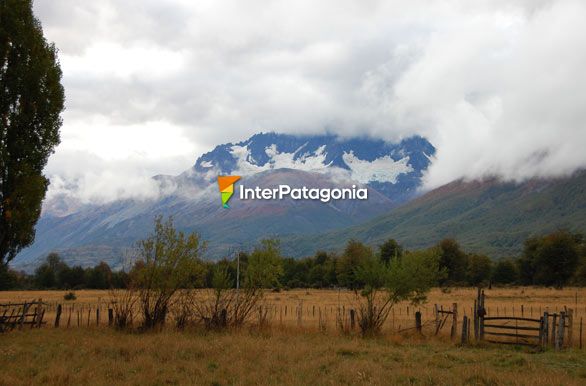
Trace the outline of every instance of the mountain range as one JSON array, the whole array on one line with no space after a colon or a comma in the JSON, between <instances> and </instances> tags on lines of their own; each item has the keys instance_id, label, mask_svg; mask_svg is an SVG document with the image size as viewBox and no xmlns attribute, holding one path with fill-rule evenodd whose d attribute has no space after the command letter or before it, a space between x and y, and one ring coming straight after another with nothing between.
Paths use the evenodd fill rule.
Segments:
<instances>
[{"instance_id":1,"label":"mountain range","mask_svg":"<svg viewBox=\"0 0 586 386\"><path fill-rule=\"evenodd\" d=\"M368 138L341 138L333 135L298 136L261 132L239 143L223 144L200 156L192 167L177 176L161 175L153 177L161 191L156 199L125 199L99 205L72 203L65 197L55 197L44 204L43 213L37 225L35 243L20 253L11 264L18 269L32 270L51 251L58 251L67 263L91 266L103 260L116 268L124 267L134 245L152 231L154 216L172 216L179 230L199 233L208 245L206 257L212 259L220 258L240 249L248 249L265 237L281 238L284 254L294 257L312 255L317 249L340 251L347 240L354 238L375 246L391 236L408 248L428 247L447 237L456 238L466 250L487 254L496 258L520 253L524 240L530 236L563 228L586 233L586 170L566 177L507 182L494 178L472 181L458 180L425 193L421 189L423 176L433 159L436 150L426 139L416 136L394 143ZM242 184L272 188L284 183L294 187L330 188L356 186L368 189L368 201L336 200L325 203L315 200L240 200L236 193L230 201L230 209L223 209L216 181L218 175L240 175Z\"/></svg>"},{"instance_id":2,"label":"mountain range","mask_svg":"<svg viewBox=\"0 0 586 386\"><path fill-rule=\"evenodd\" d=\"M367 138L343 138L332 135L300 136L271 133L259 133L241 142L220 145L199 157L191 168L177 176L161 175L153 177L159 187L160 195L155 199L125 199L99 205L73 203L66 197L58 196L44 203L43 213L37 225L35 242L20 253L11 264L18 269L32 269L51 251L58 251L68 263L89 266L103 260L117 268L121 267L136 241L151 233L155 215L173 216L176 225L180 230L197 232L208 242L207 257L216 259L238 248L249 248L262 238L270 236L281 237L309 235L356 225L373 218L417 197L422 177L432 161L436 149L425 139L417 136L393 143ZM355 185L369 189L368 200L362 201L341 200L324 203L313 200L298 201L290 199L267 201L240 200L235 194L229 210L222 208L216 179L218 175L240 175L247 186L273 187L286 183L293 188L305 186L319 188L349 187Z\"/></svg>"},{"instance_id":3,"label":"mountain range","mask_svg":"<svg viewBox=\"0 0 586 386\"><path fill-rule=\"evenodd\" d=\"M494 178L471 181L458 180L433 190L387 213L357 225L342 229L324 232L318 235L290 237L283 241L284 252L302 255L313 253L316 249L337 250L349 239L354 238L374 246L388 238L394 238L407 248L414 249L428 247L445 238L455 238L465 250L485 254L494 258L516 256L522 252L523 242L530 236L543 234L560 229L586 233L586 171L580 170L570 176L542 179L533 179L521 182L504 182Z\"/></svg>"}]
</instances>

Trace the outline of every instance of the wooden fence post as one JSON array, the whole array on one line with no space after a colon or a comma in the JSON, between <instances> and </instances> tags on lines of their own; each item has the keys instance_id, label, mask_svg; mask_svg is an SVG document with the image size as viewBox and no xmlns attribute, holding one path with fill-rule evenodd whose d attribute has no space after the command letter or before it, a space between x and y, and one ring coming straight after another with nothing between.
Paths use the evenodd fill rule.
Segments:
<instances>
[{"instance_id":1,"label":"wooden fence post","mask_svg":"<svg viewBox=\"0 0 586 386\"><path fill-rule=\"evenodd\" d=\"M539 343L541 347L545 347L544 341L545 333L545 324L544 319L542 316L540 319L539 338Z\"/></svg>"},{"instance_id":2,"label":"wooden fence post","mask_svg":"<svg viewBox=\"0 0 586 386\"><path fill-rule=\"evenodd\" d=\"M580 350L582 350L582 318L580 318Z\"/></svg>"},{"instance_id":3,"label":"wooden fence post","mask_svg":"<svg viewBox=\"0 0 586 386\"><path fill-rule=\"evenodd\" d=\"M551 339L552 347L553 345L555 349L556 347L557 327L557 316L558 316L555 312L553 315L552 322L551 335Z\"/></svg>"},{"instance_id":4,"label":"wooden fence post","mask_svg":"<svg viewBox=\"0 0 586 386\"><path fill-rule=\"evenodd\" d=\"M479 338L482 342L484 339L484 317L480 317L479 320Z\"/></svg>"},{"instance_id":5,"label":"wooden fence post","mask_svg":"<svg viewBox=\"0 0 586 386\"><path fill-rule=\"evenodd\" d=\"M350 309L350 326L351 330L354 330L355 328L355 311L354 309Z\"/></svg>"},{"instance_id":6,"label":"wooden fence post","mask_svg":"<svg viewBox=\"0 0 586 386\"><path fill-rule=\"evenodd\" d=\"M33 314L31 322L31 330L36 325L37 319L40 313L40 308L39 303L36 303L35 307L34 308ZM31 304L35 304L34 302Z\"/></svg>"},{"instance_id":7,"label":"wooden fence post","mask_svg":"<svg viewBox=\"0 0 586 386\"><path fill-rule=\"evenodd\" d=\"M422 334L422 328L421 313L422 312L418 311L415 313L415 317L416 329L417 333Z\"/></svg>"},{"instance_id":8,"label":"wooden fence post","mask_svg":"<svg viewBox=\"0 0 586 386\"><path fill-rule=\"evenodd\" d=\"M96 325L99 326L100 322L100 307L98 304L98 307L96 309Z\"/></svg>"},{"instance_id":9,"label":"wooden fence post","mask_svg":"<svg viewBox=\"0 0 586 386\"><path fill-rule=\"evenodd\" d=\"M549 314L546 310L543 314L543 347L547 347L549 343Z\"/></svg>"},{"instance_id":10,"label":"wooden fence post","mask_svg":"<svg viewBox=\"0 0 586 386\"><path fill-rule=\"evenodd\" d=\"M56 316L54 326L56 328L58 328L60 323L60 319L62 311L62 305L60 304L57 305Z\"/></svg>"},{"instance_id":11,"label":"wooden fence post","mask_svg":"<svg viewBox=\"0 0 586 386\"><path fill-rule=\"evenodd\" d=\"M327 308L324 309L324 312L322 316L322 311L320 306L318 310L319 316L318 328L321 333L326 332L326 328L327 328L326 324L327 318Z\"/></svg>"},{"instance_id":12,"label":"wooden fence post","mask_svg":"<svg viewBox=\"0 0 586 386\"><path fill-rule=\"evenodd\" d=\"M568 341L567 342L567 346L570 347L573 345L573 309L568 309L567 314L567 321L568 319L567 327L568 331L567 332Z\"/></svg>"},{"instance_id":13,"label":"wooden fence post","mask_svg":"<svg viewBox=\"0 0 586 386\"><path fill-rule=\"evenodd\" d=\"M302 302L300 302L300 304L297 308L297 322L298 326L301 326L302 324L302 317L303 309Z\"/></svg>"},{"instance_id":14,"label":"wooden fence post","mask_svg":"<svg viewBox=\"0 0 586 386\"><path fill-rule=\"evenodd\" d=\"M68 320L67 323L67 328L69 328L71 323L72 309L71 305L69 308Z\"/></svg>"},{"instance_id":15,"label":"wooden fence post","mask_svg":"<svg viewBox=\"0 0 586 386\"><path fill-rule=\"evenodd\" d=\"M474 320L474 340L478 341L478 305L476 300L474 300L474 316L473 314Z\"/></svg>"},{"instance_id":16,"label":"wooden fence post","mask_svg":"<svg viewBox=\"0 0 586 386\"><path fill-rule=\"evenodd\" d=\"M108 325L111 326L113 325L113 318L114 320L113 314L113 310L114 309L110 308L108 310Z\"/></svg>"},{"instance_id":17,"label":"wooden fence post","mask_svg":"<svg viewBox=\"0 0 586 386\"><path fill-rule=\"evenodd\" d=\"M223 328L224 327L227 325L227 312L226 308L223 308L220 313L220 324ZM262 309L263 308L259 307L259 325L261 325L262 327L263 322Z\"/></svg>"},{"instance_id":18,"label":"wooden fence post","mask_svg":"<svg viewBox=\"0 0 586 386\"><path fill-rule=\"evenodd\" d=\"M458 316L457 307L457 303L453 303L452 312L452 318L453 316L452 322L451 339L453 339L456 337L457 331L457 324Z\"/></svg>"},{"instance_id":19,"label":"wooden fence post","mask_svg":"<svg viewBox=\"0 0 586 386\"><path fill-rule=\"evenodd\" d=\"M555 343L555 350L559 350L563 348L564 329L565 323L565 312L561 310L560 314L557 335Z\"/></svg>"},{"instance_id":20,"label":"wooden fence post","mask_svg":"<svg viewBox=\"0 0 586 386\"><path fill-rule=\"evenodd\" d=\"M19 329L22 329L24 322L26 318L26 315L30 306L30 304L25 302L24 306L23 304L23 309L21 317L19 321Z\"/></svg>"},{"instance_id":21,"label":"wooden fence post","mask_svg":"<svg viewBox=\"0 0 586 386\"><path fill-rule=\"evenodd\" d=\"M37 314L37 318L36 323L37 328L39 328L42 326L44 314L45 312L44 308L41 308L39 314Z\"/></svg>"},{"instance_id":22,"label":"wooden fence post","mask_svg":"<svg viewBox=\"0 0 586 386\"><path fill-rule=\"evenodd\" d=\"M466 316L463 317L462 331L461 340L461 344L463 345L467 344L468 332L468 317Z\"/></svg>"}]
</instances>

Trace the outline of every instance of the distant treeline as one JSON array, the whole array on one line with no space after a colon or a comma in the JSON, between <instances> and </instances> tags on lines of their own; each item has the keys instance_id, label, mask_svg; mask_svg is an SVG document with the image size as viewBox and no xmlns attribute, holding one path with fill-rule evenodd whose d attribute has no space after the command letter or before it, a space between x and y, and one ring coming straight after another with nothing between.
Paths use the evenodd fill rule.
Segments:
<instances>
[{"instance_id":1,"label":"distant treeline","mask_svg":"<svg viewBox=\"0 0 586 386\"><path fill-rule=\"evenodd\" d=\"M530 238L525 241L523 255L494 261L485 255L465 252L454 239L444 239L434 247L440 255L440 267L445 269L448 275L439 282L444 286L487 286L493 284L511 284L561 287L569 285L586 286L586 241L584 235L561 230L544 236ZM352 289L362 288L363 284L357 278L355 269L365 260L374 256L385 262L402 258L410 253L394 240L390 239L374 249L356 240L348 241L343 251L338 254L319 250L314 256L300 259L282 257L282 274L280 281L280 288L327 288L342 287ZM50 253L43 264L38 267L32 275L14 271L0 264L0 289L96 289L125 288L129 275L126 271L113 271L107 263L103 262L92 268L70 267L55 253ZM215 262L207 261L203 263L207 271L203 285L208 288L212 287L213 272L219 268L226 271L232 283L236 283L237 273L237 263L239 259L241 272L245 271L249 255L245 252L240 252L238 258L222 259Z\"/></svg>"}]
</instances>

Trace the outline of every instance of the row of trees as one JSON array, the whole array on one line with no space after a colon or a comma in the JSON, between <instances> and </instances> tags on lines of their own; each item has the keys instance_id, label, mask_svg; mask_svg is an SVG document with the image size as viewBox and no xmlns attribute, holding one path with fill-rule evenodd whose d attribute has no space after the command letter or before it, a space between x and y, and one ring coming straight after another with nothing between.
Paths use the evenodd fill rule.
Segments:
<instances>
[{"instance_id":1,"label":"row of trees","mask_svg":"<svg viewBox=\"0 0 586 386\"><path fill-rule=\"evenodd\" d=\"M39 266L32 275L21 272L10 270L4 265L0 265L0 290L4 290L17 289L21 290L34 289L100 289L123 288L127 285L128 279L128 273L124 271L113 271L107 263L101 262L94 267L84 268L77 266L71 267L63 261L57 253L50 253L47 257L44 263Z\"/></svg>"},{"instance_id":2,"label":"row of trees","mask_svg":"<svg viewBox=\"0 0 586 386\"><path fill-rule=\"evenodd\" d=\"M153 235L138 243L136 264L127 272L113 272L107 264L101 263L93 268L70 267L61 260L57 254L51 254L32 276L4 271L5 276L12 276L12 283L40 288L120 288L124 290L112 291L117 326L127 326L131 311L138 307L141 311L144 328L151 329L164 324L169 314L174 315L177 326L184 326L195 319L212 328L243 325L263 297L263 290L267 288L298 287L343 287L355 290L359 324L364 334L378 333L394 304L406 300L417 303L423 300L431 287L439 285L485 285L491 282L561 286L570 283L579 284L586 271L584 242L582 236L561 231L526 241L523 255L516 259L504 259L494 263L486 256L465 253L454 240L447 239L428 249L416 251L405 251L395 240L389 240L374 249L356 240L349 240L340 255L318 251L314 257L297 260L281 257L278 240L264 240L250 253L241 252L237 259L225 259L215 262L204 261L201 257L205 246L196 233L187 235L175 230L171 219L165 222L158 217ZM189 289L207 287L208 296L200 296Z\"/></svg>"},{"instance_id":3,"label":"row of trees","mask_svg":"<svg viewBox=\"0 0 586 386\"><path fill-rule=\"evenodd\" d=\"M465 253L455 241L451 239L444 240L437 245L441 251L440 265L448 270L448 276L440 284L451 285L489 285L489 283L551 286L559 288L568 285L574 285L581 286L586 285L586 242L584 235L560 230L546 235L531 237L525 241L523 252L520 257L505 258L494 261L484 255Z\"/></svg>"},{"instance_id":4,"label":"row of trees","mask_svg":"<svg viewBox=\"0 0 586 386\"><path fill-rule=\"evenodd\" d=\"M241 327L258 309L262 325L262 308L257 307L263 298L264 289L279 287L284 273L284 260L281 255L278 241L272 239L264 240L249 254L242 254L237 271L241 276L233 277L233 261L222 260L216 264L205 263L200 257L205 246L196 234L186 234L176 231L171 218L165 222L160 218L156 218L154 233L138 244L138 260L128 274L125 290L111 291L116 325L120 328L127 328L133 310L138 306L142 315L142 329L155 329L164 325L170 313L173 317L177 327L183 328L191 323L203 324L208 328ZM348 258L355 253L362 253L349 272L340 272L351 276L346 277L349 283L360 282L361 290L356 302L359 326L364 335L377 334L395 304L406 299L414 303L425 300L425 295L444 275L439 266L438 248L406 254L400 257L397 253L387 259L374 255L362 244L352 241L346 247ZM207 286L207 294L189 289Z\"/></svg>"},{"instance_id":5,"label":"row of trees","mask_svg":"<svg viewBox=\"0 0 586 386\"><path fill-rule=\"evenodd\" d=\"M538 285L561 287L567 285L586 285L586 243L583 235L560 230L544 236L533 237L526 240L523 253L519 258L505 258L495 261L485 255L474 253L466 253L454 239L444 239L433 248L438 252L440 268L445 270L446 276L441 279L439 284L445 286L455 285L464 286L487 286L492 283L503 284ZM374 256L387 263L408 253L394 239L389 239L374 250L364 244L354 240L348 242L342 254L338 255L319 251L313 257L301 259L284 259L284 269L283 284L288 287L325 287L340 286L350 288L359 288L363 285L357 277L354 268L367 258Z\"/></svg>"},{"instance_id":6,"label":"row of trees","mask_svg":"<svg viewBox=\"0 0 586 386\"><path fill-rule=\"evenodd\" d=\"M28 281L40 286L62 285L66 286L83 285L101 288L118 286L124 289L110 289L116 327L127 328L132 326L133 314L138 308L141 314L141 328L150 330L162 327L171 315L177 327L183 328L191 323L204 325L209 328L237 327L243 325L259 308L266 288L280 288L285 272L286 260L281 255L278 241L273 239L264 240L248 254L239 255L240 264L235 268L233 260L222 260L216 263L206 262L201 259L205 245L196 234L185 234L175 229L172 219L165 221L160 217L155 220L155 230L150 236L137 244L137 260L128 273L113 273L104 262L91 269L70 268L55 254L51 254ZM392 252L376 254L368 247L356 241L349 241L343 255L339 259L318 253L318 265L334 264L336 282L356 290L356 308L358 312L358 322L363 334L377 334L395 303L406 300L416 303L424 300L427 293L445 274L439 266L438 248L404 254L397 244ZM190 289L203 287L207 293Z\"/></svg>"},{"instance_id":7,"label":"row of trees","mask_svg":"<svg viewBox=\"0 0 586 386\"><path fill-rule=\"evenodd\" d=\"M164 223L161 217L155 220L155 233L138 244L138 261L128 275L127 289L114 296L112 302L115 306L116 322L119 327L125 327L129 312L137 302L144 318L142 328L153 329L163 325L171 312L178 327L184 327L192 322L204 324L208 328L238 327L245 323L258 308L262 325L262 309L257 307L263 297L264 289L279 287L284 273L284 260L281 255L278 241L273 239L264 240L249 254L241 254L237 272L242 274L242 280L233 276L233 261L224 260L212 265L204 263L200 257L205 246L196 234L186 235L175 230L171 219ZM344 255L347 259L340 259L340 267L346 267L337 272L340 280L356 290L362 288L357 298L358 322L363 335L378 334L395 303L406 300L416 303L423 301L427 293L445 274L439 266L438 248L399 255L398 250L388 256L376 255L367 247L355 241L349 241ZM204 286L210 287L206 296L188 289Z\"/></svg>"},{"instance_id":8,"label":"row of trees","mask_svg":"<svg viewBox=\"0 0 586 386\"><path fill-rule=\"evenodd\" d=\"M499 284L541 285L560 287L566 285L586 285L586 245L583 235L560 231L526 240L523 254L517 258L507 258L494 261L485 255L464 252L454 239L444 239L434 247L438 256L440 268L445 270L446 274L440 281L439 285L487 286L492 283ZM275 257L279 262L279 280L273 280L272 286L286 288L321 288L344 287L352 289L363 288L364 282L358 277L356 269L364 261L374 258L386 264L409 253L393 239L389 239L375 250L356 240L349 240L341 254L319 251L314 256L301 259ZM85 288L96 289L123 288L127 286L129 275L126 271L113 271L104 261L92 268L70 267L62 261L58 254L52 253L42 265L31 275L4 270L0 272L0 281L3 289L74 289ZM193 284L198 287L212 288L215 272L221 271L231 283L237 283L237 263L239 259L242 272L246 272L250 258L250 253L240 252L238 258L223 259L216 262L201 261L201 278ZM278 250L278 243L274 240L263 242L268 249Z\"/></svg>"}]
</instances>

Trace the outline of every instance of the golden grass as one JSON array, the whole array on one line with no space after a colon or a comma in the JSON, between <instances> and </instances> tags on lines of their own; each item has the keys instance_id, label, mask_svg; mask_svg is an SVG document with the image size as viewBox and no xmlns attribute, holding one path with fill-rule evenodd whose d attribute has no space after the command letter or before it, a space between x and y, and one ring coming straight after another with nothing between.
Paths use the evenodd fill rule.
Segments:
<instances>
[{"instance_id":1,"label":"golden grass","mask_svg":"<svg viewBox=\"0 0 586 386\"><path fill-rule=\"evenodd\" d=\"M264 305L271 307L269 322L275 326L302 328L311 331L318 330L320 312L329 330L334 330L338 306L348 314L349 309L356 307L356 295L350 291L300 289L291 291L267 292ZM555 312L561 310L565 307L574 309L574 341L577 342L580 319L586 317L586 288L566 288L561 290L537 287L510 287L485 290L488 316L521 316L538 318L546 311ZM70 311L72 315L71 327L77 327L79 317L81 326L94 325L96 321L95 310L100 303L101 315L101 323L107 323L107 310L110 296L108 291L92 290L75 291L78 300L66 301L62 298L67 291L12 291L0 292L0 303L28 301L41 298L50 304L44 319L50 323L54 321L56 304L62 304L64 309L60 326L65 327ZM455 288L445 292L435 288L430 292L427 303L416 307L404 303L397 305L389 317L383 329L386 333L393 333L414 326L414 311L421 310L423 323L430 323L434 318L434 303L447 309L454 303L458 303L459 321L465 315L471 316L476 292L475 288ZM302 307L301 324L300 326L297 312ZM442 332L449 333L449 328L445 328Z\"/></svg>"},{"instance_id":2,"label":"golden grass","mask_svg":"<svg viewBox=\"0 0 586 386\"><path fill-rule=\"evenodd\" d=\"M272 306L269 328L259 331L253 327L222 333L206 333L197 329L181 332L168 328L159 333L142 334L121 332L106 327L109 291L76 291L77 301L63 301L64 291L30 291L0 292L0 303L19 302L40 298L49 303L46 328L15 331L0 335L0 385L154 385L197 384L205 385L308 384L315 385L348 384L383 384L558 385L586 384L586 350L571 349L560 352L538 352L506 346L487 345L460 347L448 340L449 324L440 337L434 337L431 324L424 331L425 337L415 337L412 331L398 332L414 325L414 311L421 310L425 324L433 319L433 304L443 305L445 309L456 302L461 316L470 314L476 293L474 289L458 288L445 293L436 288L430 294L428 303L416 308L407 304L398 305L386 324L383 336L375 339L362 339L355 333L348 335L341 334L336 327L335 320L338 307L348 310L356 305L355 293L347 291L321 290L297 290L266 293L265 306ZM489 314L514 315L520 316L522 304L524 316L537 316L547 309L554 311L566 307L575 309L575 343L578 336L578 321L586 312L586 289L568 288L563 290L523 287L486 289L486 302ZM52 328L56 304L65 305L60 329ZM318 332L319 312L327 320L325 332ZM95 310L99 303L102 312L100 327L96 327ZM73 317L70 328L66 326L69 309ZM298 324L297 311L303 309L301 324ZM81 328L77 328L77 311L81 314Z\"/></svg>"},{"instance_id":3,"label":"golden grass","mask_svg":"<svg viewBox=\"0 0 586 386\"><path fill-rule=\"evenodd\" d=\"M433 340L423 341L407 337L368 339L306 332L302 334L289 330L274 329L261 332L248 329L227 333L205 333L198 331L175 332L167 331L156 334L131 334L105 328L49 329L17 331L0 336L1 347L0 354L0 386L33 385L235 385L313 385L352 384L385 385L389 384L466 385L582 385L586 383L586 353L575 351L533 353L529 351L495 347L459 347L451 343Z\"/></svg>"}]
</instances>

